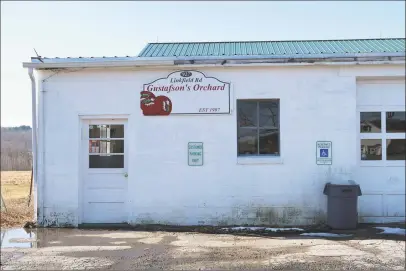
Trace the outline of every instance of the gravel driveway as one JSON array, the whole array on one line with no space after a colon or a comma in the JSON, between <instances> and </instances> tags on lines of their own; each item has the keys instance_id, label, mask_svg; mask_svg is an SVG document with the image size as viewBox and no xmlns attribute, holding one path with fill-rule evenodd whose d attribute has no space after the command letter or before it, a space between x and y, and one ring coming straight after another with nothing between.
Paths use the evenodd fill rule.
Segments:
<instances>
[{"instance_id":1,"label":"gravel driveway","mask_svg":"<svg viewBox=\"0 0 406 271\"><path fill-rule=\"evenodd\" d=\"M327 239L294 235L283 237L267 237L238 236L230 234L218 234L151 232L115 230L38 229L36 235L38 241L31 243L33 248L2 248L1 255L1 270L66 269L105 269L116 270L151 269L258 269L262 268L277 269L303 269L322 270L333 269L337 270L348 269L380 269L405 270L405 240L365 239L354 240L344 239ZM26 245L28 240L17 239L13 241Z\"/></svg>"}]
</instances>

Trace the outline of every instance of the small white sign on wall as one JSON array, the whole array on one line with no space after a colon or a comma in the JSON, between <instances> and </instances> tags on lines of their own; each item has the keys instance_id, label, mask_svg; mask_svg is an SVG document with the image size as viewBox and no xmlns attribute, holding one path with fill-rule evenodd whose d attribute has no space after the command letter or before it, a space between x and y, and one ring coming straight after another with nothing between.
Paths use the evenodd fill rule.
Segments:
<instances>
[{"instance_id":1,"label":"small white sign on wall","mask_svg":"<svg viewBox=\"0 0 406 271\"><path fill-rule=\"evenodd\" d=\"M316 161L317 165L332 165L332 142L330 141L317 141L316 144Z\"/></svg>"},{"instance_id":2,"label":"small white sign on wall","mask_svg":"<svg viewBox=\"0 0 406 271\"><path fill-rule=\"evenodd\" d=\"M201 142L189 142L188 145L188 165L191 166L202 166L203 164L203 143Z\"/></svg>"}]
</instances>

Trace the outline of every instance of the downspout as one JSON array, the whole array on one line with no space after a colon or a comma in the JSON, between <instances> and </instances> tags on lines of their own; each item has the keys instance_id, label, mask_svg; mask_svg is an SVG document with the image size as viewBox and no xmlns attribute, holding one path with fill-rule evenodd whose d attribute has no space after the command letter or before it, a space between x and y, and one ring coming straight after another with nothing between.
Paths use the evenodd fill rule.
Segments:
<instances>
[{"instance_id":1,"label":"downspout","mask_svg":"<svg viewBox=\"0 0 406 271\"><path fill-rule=\"evenodd\" d=\"M38 205L37 200L38 202L37 186L38 188L37 159L37 116L36 111L37 113L36 90L36 86L35 79L33 73L33 68L29 68L28 71L29 76L31 80L32 96L32 150L33 172L33 181L32 185L34 198L33 205L34 203L34 222L37 222L37 218L38 212L37 207Z\"/></svg>"},{"instance_id":2,"label":"downspout","mask_svg":"<svg viewBox=\"0 0 406 271\"><path fill-rule=\"evenodd\" d=\"M41 225L46 226L45 220L46 214L45 216L46 193L46 166L45 143L45 107L44 88L43 84L45 81L40 76L38 83L39 113L38 111L39 123L39 129L40 140L38 141L40 144L40 151L39 155L41 164L40 173L40 187L41 195L40 199L41 207Z\"/></svg>"}]
</instances>

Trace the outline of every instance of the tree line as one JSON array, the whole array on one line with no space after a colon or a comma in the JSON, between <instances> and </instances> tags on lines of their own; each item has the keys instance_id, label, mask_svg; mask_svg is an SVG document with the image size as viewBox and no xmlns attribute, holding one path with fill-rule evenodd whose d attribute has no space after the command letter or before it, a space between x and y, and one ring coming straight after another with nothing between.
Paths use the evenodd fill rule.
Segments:
<instances>
[{"instance_id":1,"label":"tree line","mask_svg":"<svg viewBox=\"0 0 406 271\"><path fill-rule=\"evenodd\" d=\"M1 171L26 171L31 170L32 166L32 130L30 126L22 125L24 126L12 127L1 127Z\"/></svg>"}]
</instances>

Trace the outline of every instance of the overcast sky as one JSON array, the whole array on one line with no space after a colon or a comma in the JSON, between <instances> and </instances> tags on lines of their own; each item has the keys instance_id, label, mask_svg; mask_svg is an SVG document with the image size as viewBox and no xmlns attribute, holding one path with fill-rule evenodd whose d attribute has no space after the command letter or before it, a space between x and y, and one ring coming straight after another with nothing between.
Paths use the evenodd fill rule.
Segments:
<instances>
[{"instance_id":1,"label":"overcast sky","mask_svg":"<svg viewBox=\"0 0 406 271\"><path fill-rule=\"evenodd\" d=\"M405 2L373 1L351 2L353 1L327 2L318 1L310 2L247 2L188 2L184 1L178 2L78 2L11 2L1 2L1 126L31 125L31 88L27 70L22 68L22 62L27 61L34 55L34 47L41 56L51 57L84 56L122 56L129 55L136 56L148 42L207 41L274 40L325 39L347 39L354 38L405 37Z\"/></svg>"}]
</instances>

